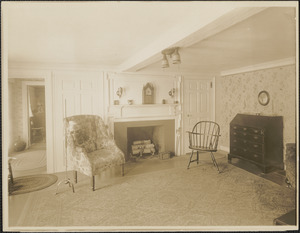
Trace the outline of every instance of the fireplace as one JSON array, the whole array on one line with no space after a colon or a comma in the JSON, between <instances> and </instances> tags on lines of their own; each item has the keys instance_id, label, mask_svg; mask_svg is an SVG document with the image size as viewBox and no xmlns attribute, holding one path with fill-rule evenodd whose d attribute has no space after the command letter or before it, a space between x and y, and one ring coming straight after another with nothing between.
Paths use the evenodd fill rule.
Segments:
<instances>
[{"instance_id":1,"label":"fireplace","mask_svg":"<svg viewBox=\"0 0 300 233\"><path fill-rule=\"evenodd\" d=\"M116 143L119 148L123 151L125 155L126 161L128 161L130 157L131 147L134 141L143 140L150 140L154 145L155 143L156 153L168 151L175 153L175 119L169 119L167 120L129 121L125 122L114 122L114 134Z\"/></svg>"}]
</instances>

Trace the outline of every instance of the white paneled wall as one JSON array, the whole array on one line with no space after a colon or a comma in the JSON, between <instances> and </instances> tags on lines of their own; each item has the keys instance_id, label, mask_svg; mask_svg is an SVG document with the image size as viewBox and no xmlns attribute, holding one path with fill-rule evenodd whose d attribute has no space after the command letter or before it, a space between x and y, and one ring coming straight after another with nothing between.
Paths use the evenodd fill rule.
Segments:
<instances>
[{"instance_id":1,"label":"white paneled wall","mask_svg":"<svg viewBox=\"0 0 300 233\"><path fill-rule=\"evenodd\" d=\"M25 69L10 69L10 78L30 78L41 79L45 81L46 100L47 146L47 173L65 171L63 117L79 114L93 114L102 116L105 121L110 125L113 131L113 122L111 118L115 120L123 121L145 120L145 116L152 120L167 119L175 119L176 134L180 133L182 129L181 124L181 106L182 102L181 85L181 77L176 77L172 75L154 75L132 74L106 73L99 69L69 69L51 68L43 70L36 67ZM153 83L155 90L155 102L152 106L148 105L142 105L142 92L143 88L148 82ZM116 91L120 87L124 88L124 92L121 98L116 95ZM169 91L174 87L176 90L174 98L169 96ZM114 106L114 100L120 100L120 106ZM133 99L133 105L128 105L127 99ZM176 151L180 154L181 147L178 143ZM162 104L162 99L166 99L166 104ZM176 136L176 142L180 141L177 134ZM178 100L178 104L173 103Z\"/></svg>"},{"instance_id":2,"label":"white paneled wall","mask_svg":"<svg viewBox=\"0 0 300 233\"><path fill-rule=\"evenodd\" d=\"M108 74L109 88L110 91L109 96L109 104L112 105L114 100L119 100L121 105L128 104L127 100L133 100L133 104L142 104L142 94L143 86L147 84L148 82L154 85L155 93L155 104L161 104L163 99L165 99L167 104L174 103L174 101L180 102L180 93L178 89L178 83L179 78L174 76L168 75L152 75L130 74ZM116 93L119 87L122 87L124 91L121 98L118 97ZM176 94L174 98L170 97L168 93L173 88L177 89Z\"/></svg>"},{"instance_id":3,"label":"white paneled wall","mask_svg":"<svg viewBox=\"0 0 300 233\"><path fill-rule=\"evenodd\" d=\"M54 88L53 90L54 102L54 157L55 171L63 171L65 166L64 151L64 141L63 122L63 118L74 115L85 114L99 115L104 117L103 109L104 103L103 95L101 94L103 91L103 76L102 72L86 72L82 71L78 72L64 71L53 73Z\"/></svg>"}]
</instances>

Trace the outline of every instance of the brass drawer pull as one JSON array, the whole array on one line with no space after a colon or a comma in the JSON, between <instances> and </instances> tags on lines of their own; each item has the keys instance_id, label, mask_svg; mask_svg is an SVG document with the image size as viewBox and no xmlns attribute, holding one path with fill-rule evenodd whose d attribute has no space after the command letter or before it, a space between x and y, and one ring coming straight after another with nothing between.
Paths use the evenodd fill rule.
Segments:
<instances>
[{"instance_id":1,"label":"brass drawer pull","mask_svg":"<svg viewBox=\"0 0 300 233\"><path fill-rule=\"evenodd\" d=\"M252 155L256 158L260 157L256 154Z\"/></svg>"},{"instance_id":2,"label":"brass drawer pull","mask_svg":"<svg viewBox=\"0 0 300 233\"><path fill-rule=\"evenodd\" d=\"M243 133L244 136L248 135L246 134L248 133Z\"/></svg>"},{"instance_id":3,"label":"brass drawer pull","mask_svg":"<svg viewBox=\"0 0 300 233\"><path fill-rule=\"evenodd\" d=\"M253 145L254 148L258 148L258 145L254 144L256 145Z\"/></svg>"},{"instance_id":4,"label":"brass drawer pull","mask_svg":"<svg viewBox=\"0 0 300 233\"><path fill-rule=\"evenodd\" d=\"M243 128L244 131L248 130L246 129L248 128Z\"/></svg>"},{"instance_id":5,"label":"brass drawer pull","mask_svg":"<svg viewBox=\"0 0 300 233\"><path fill-rule=\"evenodd\" d=\"M259 138L256 136L254 136L254 139L257 140Z\"/></svg>"}]
</instances>

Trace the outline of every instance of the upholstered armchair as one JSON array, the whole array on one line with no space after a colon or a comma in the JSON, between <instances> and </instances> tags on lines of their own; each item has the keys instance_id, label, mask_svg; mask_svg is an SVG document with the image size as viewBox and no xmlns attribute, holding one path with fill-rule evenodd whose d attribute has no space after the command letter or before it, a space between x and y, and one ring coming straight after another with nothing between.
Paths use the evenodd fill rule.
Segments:
<instances>
[{"instance_id":1,"label":"upholstered armchair","mask_svg":"<svg viewBox=\"0 0 300 233\"><path fill-rule=\"evenodd\" d=\"M106 169L111 167L120 165L122 174L124 176L124 168L125 158L124 154L116 145L112 135L100 116L92 115L76 115L64 119L64 124L66 140L66 151L69 163L68 166L74 170L74 179L77 184L77 171L91 177L92 186L93 192L95 189L95 176L99 174Z\"/></svg>"}]
</instances>

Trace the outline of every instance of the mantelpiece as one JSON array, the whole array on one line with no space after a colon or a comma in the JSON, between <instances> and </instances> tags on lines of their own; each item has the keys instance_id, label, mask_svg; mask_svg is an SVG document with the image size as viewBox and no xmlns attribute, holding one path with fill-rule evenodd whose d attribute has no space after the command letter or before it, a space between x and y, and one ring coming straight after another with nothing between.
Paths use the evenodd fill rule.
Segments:
<instances>
[{"instance_id":1,"label":"mantelpiece","mask_svg":"<svg viewBox=\"0 0 300 233\"><path fill-rule=\"evenodd\" d=\"M175 116L179 114L181 114L181 104L139 104L135 105L114 105L109 107L109 115L110 117L114 117L115 119L119 118L144 117L167 116Z\"/></svg>"},{"instance_id":2,"label":"mantelpiece","mask_svg":"<svg viewBox=\"0 0 300 233\"><path fill-rule=\"evenodd\" d=\"M181 118L182 113L181 110L181 104L138 104L136 105L114 105L109 107L109 112L108 123L112 133L114 130L114 124L117 122L131 122L152 121L150 122L165 120L174 120L174 127L175 131L174 140L176 146L175 151L176 156L181 154L181 133L182 135Z\"/></svg>"},{"instance_id":3,"label":"mantelpiece","mask_svg":"<svg viewBox=\"0 0 300 233\"><path fill-rule=\"evenodd\" d=\"M181 77L170 76L162 75L162 76L122 74L108 74L107 79L107 90L106 94L108 94L107 114L107 122L109 125L111 132L114 132L114 125L118 122L137 122L148 121L150 122L166 120L174 120L174 142L176 146L175 151L176 156L181 154L181 144L182 140L181 136L182 132L181 121L182 117L181 96ZM152 83L155 89L155 93L154 104L143 104L143 86L147 83ZM122 96L117 96L117 90L121 87L123 91ZM174 95L170 96L169 93L170 89L174 90ZM134 104L128 104L130 99ZM119 104L114 104L116 99Z\"/></svg>"}]
</instances>

